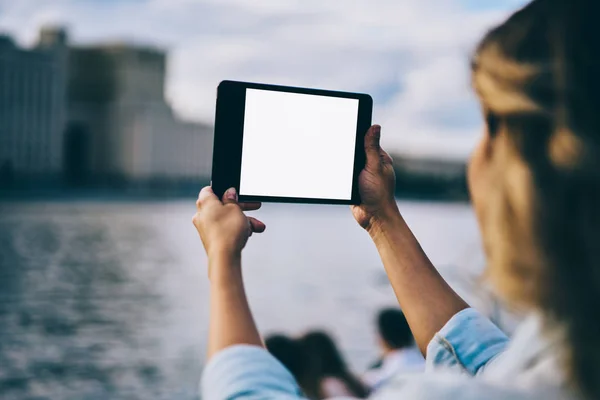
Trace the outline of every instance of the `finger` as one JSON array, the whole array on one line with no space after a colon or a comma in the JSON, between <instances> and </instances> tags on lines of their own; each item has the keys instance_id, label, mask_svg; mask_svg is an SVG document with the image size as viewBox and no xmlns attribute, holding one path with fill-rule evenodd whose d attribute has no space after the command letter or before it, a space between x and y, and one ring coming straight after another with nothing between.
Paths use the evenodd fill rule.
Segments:
<instances>
[{"instance_id":1,"label":"finger","mask_svg":"<svg viewBox=\"0 0 600 400\"><path fill-rule=\"evenodd\" d=\"M202 189L199 194L196 204L198 209L203 206L210 203L217 202L219 201L217 197L210 186L207 186Z\"/></svg>"},{"instance_id":2,"label":"finger","mask_svg":"<svg viewBox=\"0 0 600 400\"><path fill-rule=\"evenodd\" d=\"M381 151L380 145L381 127L378 125L373 125L368 131L365 137L366 167L372 169L378 168L380 165L380 149Z\"/></svg>"},{"instance_id":3,"label":"finger","mask_svg":"<svg viewBox=\"0 0 600 400\"><path fill-rule=\"evenodd\" d=\"M265 231L266 230L266 226L264 223L257 219L252 217L248 217L248 220L250 224L252 232L261 233Z\"/></svg>"},{"instance_id":4,"label":"finger","mask_svg":"<svg viewBox=\"0 0 600 400\"><path fill-rule=\"evenodd\" d=\"M253 229L252 224L249 217L246 218L248 225L248 229L249 233L248 236L249 238L252 237L253 233L254 233Z\"/></svg>"},{"instance_id":5,"label":"finger","mask_svg":"<svg viewBox=\"0 0 600 400\"><path fill-rule=\"evenodd\" d=\"M238 197L236 189L232 187L233 188L229 188L224 194L222 200L224 204L237 204Z\"/></svg>"},{"instance_id":6,"label":"finger","mask_svg":"<svg viewBox=\"0 0 600 400\"><path fill-rule=\"evenodd\" d=\"M240 206L243 211L254 211L259 209L262 207L262 203L258 202L249 202L247 203L239 203Z\"/></svg>"},{"instance_id":7,"label":"finger","mask_svg":"<svg viewBox=\"0 0 600 400\"><path fill-rule=\"evenodd\" d=\"M393 159L385 150L381 149L380 156L381 160L383 164L393 164Z\"/></svg>"}]
</instances>

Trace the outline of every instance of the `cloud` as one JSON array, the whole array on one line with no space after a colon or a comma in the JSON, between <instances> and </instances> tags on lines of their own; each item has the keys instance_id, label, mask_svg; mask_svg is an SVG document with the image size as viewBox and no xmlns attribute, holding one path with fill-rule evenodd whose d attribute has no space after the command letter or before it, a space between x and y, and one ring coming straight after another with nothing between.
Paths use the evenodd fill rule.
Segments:
<instances>
[{"instance_id":1,"label":"cloud","mask_svg":"<svg viewBox=\"0 0 600 400\"><path fill-rule=\"evenodd\" d=\"M472 47L487 28L498 22L524 1L510 0L489 1L485 8L470 0L358 0L353 2L312 0L56 0L0 0L0 29L11 31L21 43L32 43L40 26L49 23L62 23L70 27L73 42L82 43L115 40L154 44L169 49L170 59L167 93L176 110L188 118L213 121L215 87L223 78L368 92L375 98L375 120L384 124L386 145L395 151L456 157L464 157L475 142L480 121L476 101L469 92L468 61Z\"/></svg>"}]
</instances>

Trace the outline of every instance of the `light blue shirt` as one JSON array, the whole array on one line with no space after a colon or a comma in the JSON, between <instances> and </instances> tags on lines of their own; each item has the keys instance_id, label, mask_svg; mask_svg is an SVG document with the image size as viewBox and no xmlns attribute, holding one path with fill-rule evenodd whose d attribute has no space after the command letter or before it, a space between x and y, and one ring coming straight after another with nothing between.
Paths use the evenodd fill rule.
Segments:
<instances>
[{"instance_id":1,"label":"light blue shirt","mask_svg":"<svg viewBox=\"0 0 600 400\"><path fill-rule=\"evenodd\" d=\"M577 399L567 387L565 377L559 365L560 333L541 335L541 318L532 315L517 330L512 341L490 321L474 309L467 309L458 313L437 333L428 346L426 362L426 374L397 376L370 397L375 400L478 400L482 399L499 400L556 400ZM304 398L292 375L273 357L265 350L259 347L239 345L228 348L215 355L204 370L201 386L203 400L296 400Z\"/></svg>"}]
</instances>

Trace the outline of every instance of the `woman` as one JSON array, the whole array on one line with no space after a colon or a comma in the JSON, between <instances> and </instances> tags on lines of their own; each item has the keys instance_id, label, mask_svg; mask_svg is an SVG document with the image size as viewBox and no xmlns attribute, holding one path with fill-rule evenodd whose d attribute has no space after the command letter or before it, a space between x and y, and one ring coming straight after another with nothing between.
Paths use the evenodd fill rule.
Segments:
<instances>
[{"instance_id":1,"label":"woman","mask_svg":"<svg viewBox=\"0 0 600 400\"><path fill-rule=\"evenodd\" d=\"M469 163L468 179L473 203L484 240L489 278L506 301L530 315L509 343L507 337L488 320L467 305L436 272L403 219L394 200L394 177L391 158L379 147L380 127L372 127L364 139L368 162L359 179L363 204L352 209L355 218L369 233L377 247L398 300L427 363L430 373L406 383L397 381L376 394L379 399L600 399L600 320L598 301L600 294L600 71L600 24L596 23L598 7L594 0L535 0L485 37L473 60L473 84L481 103L487 127ZM204 399L297 399L301 396L290 374L266 353L249 311L241 279L241 251L251 233L264 230L264 224L244 216L232 190L220 201L206 188L200 194L195 222L208 254L211 284L210 359L203 378Z\"/></svg>"},{"instance_id":2,"label":"woman","mask_svg":"<svg viewBox=\"0 0 600 400\"><path fill-rule=\"evenodd\" d=\"M305 395L311 399L320 399L347 396L345 397L364 398L367 396L367 389L348 369L345 362L334 341L327 333L318 331L308 333L302 337L300 341L306 361L305 376L299 383Z\"/></svg>"}]
</instances>

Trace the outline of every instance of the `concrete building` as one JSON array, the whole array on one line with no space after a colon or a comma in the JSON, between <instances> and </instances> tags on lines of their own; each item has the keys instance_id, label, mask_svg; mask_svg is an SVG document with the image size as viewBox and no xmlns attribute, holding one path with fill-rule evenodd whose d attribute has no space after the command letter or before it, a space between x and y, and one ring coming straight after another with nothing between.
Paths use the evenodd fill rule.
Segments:
<instances>
[{"instance_id":1,"label":"concrete building","mask_svg":"<svg viewBox=\"0 0 600 400\"><path fill-rule=\"evenodd\" d=\"M397 181L396 189L398 194L411 197L433 199L437 198L439 199L468 200L468 192L466 178L466 162L459 160L449 160L426 158L402 155L392 155Z\"/></svg>"},{"instance_id":2,"label":"concrete building","mask_svg":"<svg viewBox=\"0 0 600 400\"><path fill-rule=\"evenodd\" d=\"M466 172L466 161L425 158L407 156L395 155L393 157L395 167L398 173L412 176L423 177L429 177L442 180L449 180L462 179Z\"/></svg>"},{"instance_id":3,"label":"concrete building","mask_svg":"<svg viewBox=\"0 0 600 400\"><path fill-rule=\"evenodd\" d=\"M73 153L68 170L88 172L93 175L128 181L172 181L208 179L211 173L213 132L212 127L203 124L186 122L179 119L165 99L166 57L164 52L151 48L118 44L107 44L88 47L76 47L71 49L69 61L69 94L68 98L69 120L66 138L68 152Z\"/></svg>"},{"instance_id":4,"label":"concrete building","mask_svg":"<svg viewBox=\"0 0 600 400\"><path fill-rule=\"evenodd\" d=\"M62 174L63 160L63 134L66 111L66 86L68 45L66 32L59 28L46 28L41 31L38 43L31 49L19 48L8 35L0 35L0 180L9 177L19 178L58 177Z\"/></svg>"}]
</instances>

